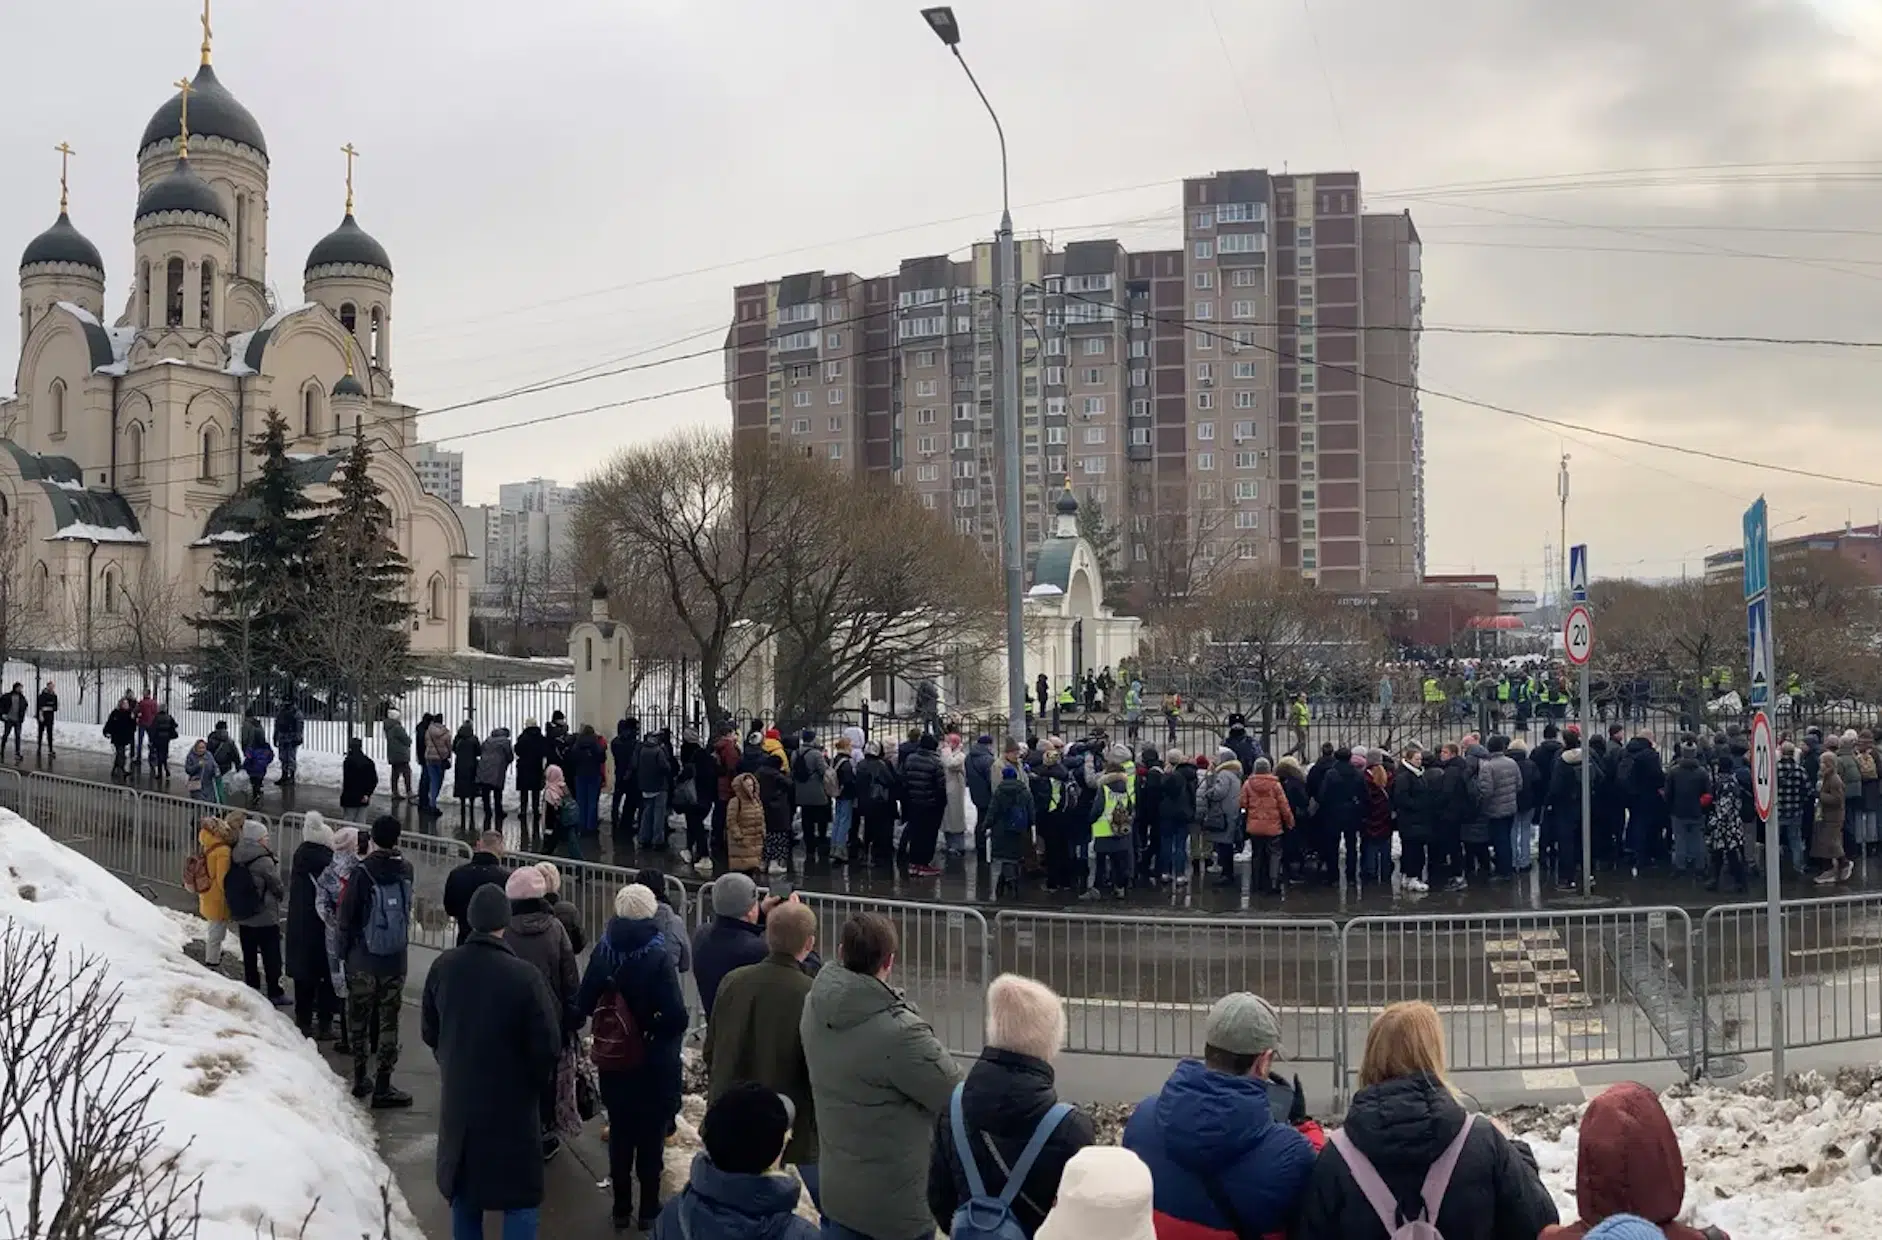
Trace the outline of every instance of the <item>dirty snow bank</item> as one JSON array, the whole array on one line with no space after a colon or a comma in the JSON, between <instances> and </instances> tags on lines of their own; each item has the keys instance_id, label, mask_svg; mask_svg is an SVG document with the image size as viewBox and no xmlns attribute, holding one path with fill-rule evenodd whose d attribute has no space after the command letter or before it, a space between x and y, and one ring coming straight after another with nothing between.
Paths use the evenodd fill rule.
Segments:
<instances>
[{"instance_id":1,"label":"dirty snow bank","mask_svg":"<svg viewBox=\"0 0 1882 1240\"><path fill-rule=\"evenodd\" d=\"M380 1188L391 1183L394 1236L404 1240L422 1235L377 1148L371 1123L291 1020L252 991L184 956L185 923L156 908L93 862L57 844L16 814L0 809L0 919L52 935L68 960L87 954L104 962L107 983L121 989L117 1015L131 1025L127 1051L151 1059L150 1078L157 1084L146 1114L160 1127L165 1151L180 1149L184 1176L201 1176L202 1240L252 1240L258 1234L300 1235L300 1223L319 1202L305 1240L351 1240L382 1234ZM20 1215L25 1189L23 1167L0 1160L0 1206Z\"/></svg>"}]
</instances>

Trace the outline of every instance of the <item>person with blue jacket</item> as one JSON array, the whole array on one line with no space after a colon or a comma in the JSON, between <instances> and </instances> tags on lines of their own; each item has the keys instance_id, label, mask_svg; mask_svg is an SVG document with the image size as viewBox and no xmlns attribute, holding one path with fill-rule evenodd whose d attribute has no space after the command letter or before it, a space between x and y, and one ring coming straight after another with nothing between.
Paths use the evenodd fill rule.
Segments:
<instances>
[{"instance_id":1,"label":"person with blue jacket","mask_svg":"<svg viewBox=\"0 0 1882 1240\"><path fill-rule=\"evenodd\" d=\"M1216 1002L1206 1021L1203 1059L1182 1061L1159 1094L1140 1104L1126 1124L1121 1144L1144 1160L1152 1175L1158 1236L1198 1240L1230 1240L1285 1231L1291 1224L1325 1138L1317 1124L1307 1118L1300 1088L1272 1075L1273 1060L1285 1053L1274 1008L1255 994L1237 991Z\"/></svg>"},{"instance_id":2,"label":"person with blue jacket","mask_svg":"<svg viewBox=\"0 0 1882 1240\"><path fill-rule=\"evenodd\" d=\"M626 1002L646 1043L640 1065L623 1070L603 1070L598 1073L601 1097L610 1117L609 1160L614 1196L612 1214L617 1230L634 1223L643 1232L651 1232L660 1211L659 1192L665 1139L682 1100L681 1048L689 1019L676 966L667 951L657 917L657 901L651 889L631 883L616 893L613 916L590 958L575 1001L579 1018L585 1019L617 991ZM636 1179L641 1190L638 1215L632 1210Z\"/></svg>"}]
</instances>

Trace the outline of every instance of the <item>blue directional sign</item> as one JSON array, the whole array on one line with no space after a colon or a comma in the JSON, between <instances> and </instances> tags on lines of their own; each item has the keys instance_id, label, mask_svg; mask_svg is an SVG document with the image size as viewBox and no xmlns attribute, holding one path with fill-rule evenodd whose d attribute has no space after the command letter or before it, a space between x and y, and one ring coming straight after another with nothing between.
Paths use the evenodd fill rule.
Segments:
<instances>
[{"instance_id":1,"label":"blue directional sign","mask_svg":"<svg viewBox=\"0 0 1882 1240\"><path fill-rule=\"evenodd\" d=\"M1572 599L1576 602L1586 602L1588 598L1588 564L1587 545L1582 544L1569 547L1569 585Z\"/></svg>"},{"instance_id":2,"label":"blue directional sign","mask_svg":"<svg viewBox=\"0 0 1882 1240\"><path fill-rule=\"evenodd\" d=\"M1746 612L1749 659L1749 705L1755 709L1767 707L1771 700L1773 647L1769 613L1769 593L1762 593L1747 604Z\"/></svg>"},{"instance_id":3,"label":"blue directional sign","mask_svg":"<svg viewBox=\"0 0 1882 1240\"><path fill-rule=\"evenodd\" d=\"M1745 599L1750 600L1767 590L1769 583L1769 554L1767 509L1765 499L1761 497L1745 511L1743 519L1743 583Z\"/></svg>"}]
</instances>

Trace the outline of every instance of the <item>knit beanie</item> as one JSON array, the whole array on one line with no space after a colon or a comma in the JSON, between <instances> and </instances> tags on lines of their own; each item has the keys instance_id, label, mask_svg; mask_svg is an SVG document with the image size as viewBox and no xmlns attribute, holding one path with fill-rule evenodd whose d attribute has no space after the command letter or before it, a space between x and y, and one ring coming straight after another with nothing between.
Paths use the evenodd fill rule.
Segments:
<instances>
[{"instance_id":1,"label":"knit beanie","mask_svg":"<svg viewBox=\"0 0 1882 1240\"><path fill-rule=\"evenodd\" d=\"M719 1170L730 1174L761 1175L773 1168L784 1148L792 1121L784 1101L776 1092L754 1082L736 1082L708 1108L699 1131L707 1155Z\"/></svg>"},{"instance_id":2,"label":"knit beanie","mask_svg":"<svg viewBox=\"0 0 1882 1240\"><path fill-rule=\"evenodd\" d=\"M653 892L644 886L630 883L617 892L614 902L614 911L617 916L629 920L646 920L655 917L657 902Z\"/></svg>"},{"instance_id":3,"label":"knit beanie","mask_svg":"<svg viewBox=\"0 0 1882 1240\"><path fill-rule=\"evenodd\" d=\"M1664 1234L1661 1228L1636 1215L1621 1214L1611 1216L1585 1234L1585 1240L1664 1240Z\"/></svg>"},{"instance_id":4,"label":"knit beanie","mask_svg":"<svg viewBox=\"0 0 1882 1240\"><path fill-rule=\"evenodd\" d=\"M547 894L547 881L545 875L534 866L525 866L511 872L504 887L507 899L514 901L541 899Z\"/></svg>"},{"instance_id":5,"label":"knit beanie","mask_svg":"<svg viewBox=\"0 0 1882 1240\"><path fill-rule=\"evenodd\" d=\"M303 841L332 847L334 842L333 830L326 824L322 815L317 811L308 811L304 816L302 831Z\"/></svg>"},{"instance_id":6,"label":"knit beanie","mask_svg":"<svg viewBox=\"0 0 1882 1240\"><path fill-rule=\"evenodd\" d=\"M473 932L490 933L509 928L511 915L509 901L504 891L491 884L486 884L479 887L469 901L467 912L467 922Z\"/></svg>"}]
</instances>

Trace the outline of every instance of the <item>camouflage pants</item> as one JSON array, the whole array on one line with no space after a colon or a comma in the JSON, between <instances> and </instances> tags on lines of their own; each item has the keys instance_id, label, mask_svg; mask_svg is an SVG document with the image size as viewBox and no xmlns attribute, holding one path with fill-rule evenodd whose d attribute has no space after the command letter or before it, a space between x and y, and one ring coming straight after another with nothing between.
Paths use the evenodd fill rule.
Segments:
<instances>
[{"instance_id":1,"label":"camouflage pants","mask_svg":"<svg viewBox=\"0 0 1882 1240\"><path fill-rule=\"evenodd\" d=\"M350 1050L356 1063L365 1063L376 1042L378 1071L389 1074L396 1065L399 1054L399 1026L404 978L400 976L381 977L354 971L347 977L347 1031L351 1040Z\"/></svg>"}]
</instances>

